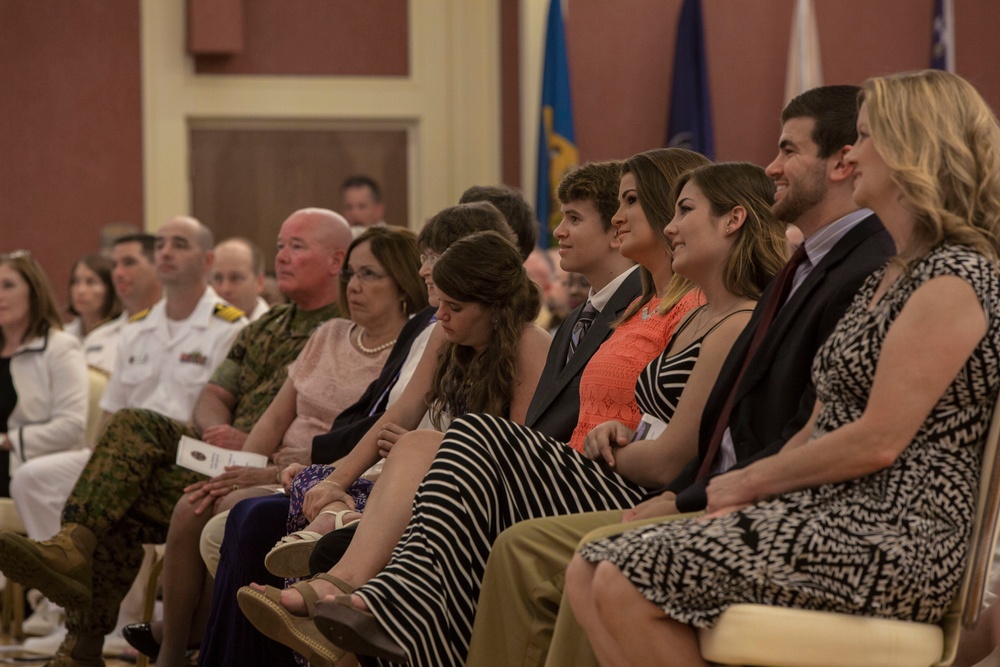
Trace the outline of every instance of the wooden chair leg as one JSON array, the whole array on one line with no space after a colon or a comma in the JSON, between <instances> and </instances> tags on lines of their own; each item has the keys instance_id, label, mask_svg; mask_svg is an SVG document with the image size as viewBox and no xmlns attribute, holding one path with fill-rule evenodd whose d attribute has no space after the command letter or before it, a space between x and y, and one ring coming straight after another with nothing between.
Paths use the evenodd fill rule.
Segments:
<instances>
[{"instance_id":1,"label":"wooden chair leg","mask_svg":"<svg viewBox=\"0 0 1000 667\"><path fill-rule=\"evenodd\" d=\"M23 624L25 619L24 608L25 591L22 585L15 583L12 587L13 605L12 609L13 613L13 620L11 630L11 636L19 641L23 640L25 636L23 629Z\"/></svg>"},{"instance_id":2,"label":"wooden chair leg","mask_svg":"<svg viewBox=\"0 0 1000 667\"><path fill-rule=\"evenodd\" d=\"M23 626L24 618L24 590L21 585L8 579L0 597L0 629L10 637L19 641L24 638Z\"/></svg>"},{"instance_id":3,"label":"wooden chair leg","mask_svg":"<svg viewBox=\"0 0 1000 667\"><path fill-rule=\"evenodd\" d=\"M13 610L12 595L13 582L8 579L0 595L0 631L8 635L10 634Z\"/></svg>"},{"instance_id":4,"label":"wooden chair leg","mask_svg":"<svg viewBox=\"0 0 1000 667\"><path fill-rule=\"evenodd\" d=\"M163 566L163 557L152 547L153 560L153 564L150 570L145 589L142 613L142 621L147 623L153 620L156 599L159 586L159 581ZM147 656L140 653L136 662L136 667L148 667L149 660Z\"/></svg>"}]
</instances>

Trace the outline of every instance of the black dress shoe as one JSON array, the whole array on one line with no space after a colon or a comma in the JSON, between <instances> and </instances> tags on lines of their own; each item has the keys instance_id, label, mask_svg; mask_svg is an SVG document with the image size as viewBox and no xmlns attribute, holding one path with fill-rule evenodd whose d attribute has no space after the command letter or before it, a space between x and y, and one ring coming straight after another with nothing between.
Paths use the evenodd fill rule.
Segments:
<instances>
[{"instance_id":1,"label":"black dress shoe","mask_svg":"<svg viewBox=\"0 0 1000 667\"><path fill-rule=\"evenodd\" d=\"M159 643L154 639L150 623L138 623L126 625L122 629L122 634L124 638L131 646L150 658L154 663L158 656L160 648Z\"/></svg>"}]
</instances>

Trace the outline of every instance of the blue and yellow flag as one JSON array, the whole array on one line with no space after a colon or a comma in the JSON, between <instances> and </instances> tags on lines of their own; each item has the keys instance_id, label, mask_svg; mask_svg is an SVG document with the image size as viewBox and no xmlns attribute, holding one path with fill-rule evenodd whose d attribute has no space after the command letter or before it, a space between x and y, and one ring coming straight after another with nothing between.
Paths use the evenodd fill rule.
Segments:
<instances>
[{"instance_id":1,"label":"blue and yellow flag","mask_svg":"<svg viewBox=\"0 0 1000 667\"><path fill-rule=\"evenodd\" d=\"M714 144L706 59L700 0L684 0L680 14L675 45L675 56L670 111L667 133L667 146L680 147L692 150L714 159Z\"/></svg>"},{"instance_id":2,"label":"blue and yellow flag","mask_svg":"<svg viewBox=\"0 0 1000 667\"><path fill-rule=\"evenodd\" d=\"M536 212L540 223L539 245L545 249L551 245L551 233L561 220L557 191L558 185L567 172L578 165L579 154L575 143L567 52L560 0L550 0L546 37L541 102L536 198Z\"/></svg>"}]
</instances>

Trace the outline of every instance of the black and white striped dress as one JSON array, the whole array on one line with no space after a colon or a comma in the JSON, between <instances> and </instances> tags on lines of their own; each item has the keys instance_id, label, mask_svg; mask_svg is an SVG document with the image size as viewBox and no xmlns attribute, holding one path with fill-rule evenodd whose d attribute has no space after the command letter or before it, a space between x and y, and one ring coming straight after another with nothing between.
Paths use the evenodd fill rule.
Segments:
<instances>
[{"instance_id":1,"label":"black and white striped dress","mask_svg":"<svg viewBox=\"0 0 1000 667\"><path fill-rule=\"evenodd\" d=\"M506 419L478 414L458 418L446 433L436 457L415 498L413 517L384 571L357 591L381 624L408 653L411 665L434 667L463 664L467 653L483 574L493 541L507 527L526 519L632 507L644 496L644 489L593 462L566 445ZM637 380L636 397L641 410L669 422L698 355L703 337L670 357L665 351L645 368Z\"/></svg>"},{"instance_id":2,"label":"black and white striped dress","mask_svg":"<svg viewBox=\"0 0 1000 667\"><path fill-rule=\"evenodd\" d=\"M885 269L870 277L816 358L813 370L822 409L818 417L817 434L827 433L858 419L865 410L885 337L913 291L937 276L958 276L973 286L986 314L988 331L909 444L890 467L858 479L779 495L731 514L703 522L675 521L637 529L583 546L581 553L588 561L612 561L646 597L673 618L698 627L710 627L729 605L747 602L935 623L949 607L962 575L975 505L982 448L1000 382L1000 284L995 263L961 246L940 246L919 261L869 311L869 305Z\"/></svg>"}]
</instances>

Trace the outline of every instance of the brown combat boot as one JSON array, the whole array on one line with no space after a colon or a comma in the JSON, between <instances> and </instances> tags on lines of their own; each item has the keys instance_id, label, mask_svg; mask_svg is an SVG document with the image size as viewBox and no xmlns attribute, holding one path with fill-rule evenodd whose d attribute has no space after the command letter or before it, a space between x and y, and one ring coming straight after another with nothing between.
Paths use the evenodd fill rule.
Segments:
<instances>
[{"instance_id":1,"label":"brown combat boot","mask_svg":"<svg viewBox=\"0 0 1000 667\"><path fill-rule=\"evenodd\" d=\"M89 635L82 635L70 632L63 641L52 660L46 663L45 667L106 667L101 654L104 641L104 635L93 636Z\"/></svg>"},{"instance_id":2,"label":"brown combat boot","mask_svg":"<svg viewBox=\"0 0 1000 667\"><path fill-rule=\"evenodd\" d=\"M7 577L22 584L27 588L37 588L46 598L63 607L76 608L89 604L92 596L92 576L91 559L96 543L96 537L90 529L78 524L66 524L56 536L44 542L37 542L9 531L0 531L0 567Z\"/></svg>"}]
</instances>

